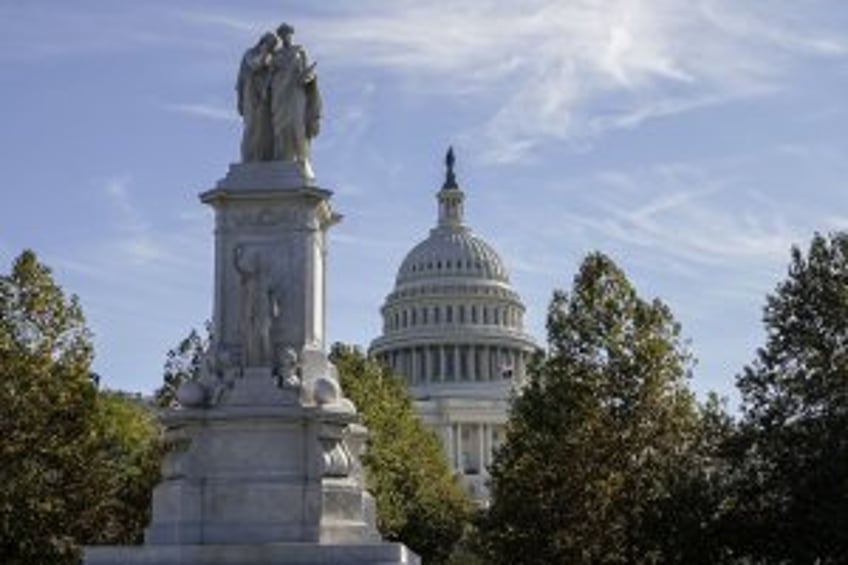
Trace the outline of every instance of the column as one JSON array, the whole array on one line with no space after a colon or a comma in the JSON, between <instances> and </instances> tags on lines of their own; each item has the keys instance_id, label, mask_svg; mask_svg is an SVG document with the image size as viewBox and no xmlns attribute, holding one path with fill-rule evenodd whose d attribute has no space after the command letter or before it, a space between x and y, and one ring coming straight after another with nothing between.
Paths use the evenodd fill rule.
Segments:
<instances>
[{"instance_id":1,"label":"column","mask_svg":"<svg viewBox=\"0 0 848 565\"><path fill-rule=\"evenodd\" d=\"M494 447L493 442L493 425L486 425L486 441L487 445L486 449L487 453L487 466L492 464L493 459L493 451Z\"/></svg>"},{"instance_id":2,"label":"column","mask_svg":"<svg viewBox=\"0 0 848 565\"><path fill-rule=\"evenodd\" d=\"M468 346L468 365L469 381L476 381L480 380L480 376L477 372L477 364L476 360L477 354L478 349L476 345L472 344Z\"/></svg>"},{"instance_id":3,"label":"column","mask_svg":"<svg viewBox=\"0 0 848 565\"><path fill-rule=\"evenodd\" d=\"M450 374L450 377L453 382L457 382L459 380L460 368L459 364L460 350L460 345L451 345L450 348L449 357L452 361L452 370Z\"/></svg>"},{"instance_id":4,"label":"column","mask_svg":"<svg viewBox=\"0 0 848 565\"><path fill-rule=\"evenodd\" d=\"M517 374L519 382L523 382L525 377L526 355L524 351L519 351L518 358Z\"/></svg>"},{"instance_id":5,"label":"column","mask_svg":"<svg viewBox=\"0 0 848 565\"><path fill-rule=\"evenodd\" d=\"M480 422L477 426L478 454L479 468L479 474L483 476L486 472L485 454L486 454L484 437L484 430L485 424Z\"/></svg>"},{"instance_id":6,"label":"column","mask_svg":"<svg viewBox=\"0 0 848 565\"><path fill-rule=\"evenodd\" d=\"M409 380L410 384L414 385L418 384L419 377L418 372L418 353L417 348L413 347L409 349L410 353L410 376Z\"/></svg>"},{"instance_id":7,"label":"column","mask_svg":"<svg viewBox=\"0 0 848 565\"><path fill-rule=\"evenodd\" d=\"M517 349L513 349L511 355L511 361L513 369L513 379L517 382L518 378L519 362L520 351Z\"/></svg>"},{"instance_id":8,"label":"column","mask_svg":"<svg viewBox=\"0 0 848 565\"><path fill-rule=\"evenodd\" d=\"M422 352L424 361L423 362L423 373L422 377L424 383L429 383L431 379L432 373L432 347L428 345L424 346Z\"/></svg>"},{"instance_id":9,"label":"column","mask_svg":"<svg viewBox=\"0 0 848 565\"><path fill-rule=\"evenodd\" d=\"M504 366L508 363L508 349L502 347L498 349L498 376L497 374L498 379L503 380L503 370Z\"/></svg>"},{"instance_id":10,"label":"column","mask_svg":"<svg viewBox=\"0 0 848 565\"><path fill-rule=\"evenodd\" d=\"M406 348L401 349L399 354L400 362L400 372L409 383L410 375L408 369L408 349Z\"/></svg>"},{"instance_id":11,"label":"column","mask_svg":"<svg viewBox=\"0 0 848 565\"><path fill-rule=\"evenodd\" d=\"M439 349L439 373L441 373L438 378L439 382L444 382L445 378L445 346L440 344Z\"/></svg>"}]
</instances>

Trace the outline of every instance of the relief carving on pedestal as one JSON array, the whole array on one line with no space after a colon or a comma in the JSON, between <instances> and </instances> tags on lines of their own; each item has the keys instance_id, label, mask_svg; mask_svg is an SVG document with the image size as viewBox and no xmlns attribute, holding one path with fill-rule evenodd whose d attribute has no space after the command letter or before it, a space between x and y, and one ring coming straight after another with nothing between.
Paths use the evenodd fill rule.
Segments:
<instances>
[{"instance_id":1,"label":"relief carving on pedestal","mask_svg":"<svg viewBox=\"0 0 848 565\"><path fill-rule=\"evenodd\" d=\"M261 247L239 245L234 248L233 265L239 276L239 340L241 347L241 364L245 367L272 366L272 330L278 324L281 313L281 293L274 283L271 270L271 264Z\"/></svg>"}]
</instances>

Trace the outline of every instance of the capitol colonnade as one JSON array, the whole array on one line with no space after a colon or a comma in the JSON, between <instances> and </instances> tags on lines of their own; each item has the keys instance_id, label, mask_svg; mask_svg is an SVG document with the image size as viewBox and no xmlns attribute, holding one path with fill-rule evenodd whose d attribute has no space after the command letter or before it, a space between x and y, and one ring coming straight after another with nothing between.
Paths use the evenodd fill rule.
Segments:
<instances>
[{"instance_id":1,"label":"capitol colonnade","mask_svg":"<svg viewBox=\"0 0 848 565\"><path fill-rule=\"evenodd\" d=\"M388 295L381 309L383 333L371 343L370 353L405 379L410 388L418 414L441 438L448 461L474 497L485 504L489 497L485 485L494 450L504 439L509 397L525 382L527 361L537 346L524 329L525 308L518 294L512 287L503 261L491 245L474 233L464 222L464 194L456 180L452 149L446 159L446 180L437 194L438 221L428 236L409 252L398 270L394 288Z\"/></svg>"}]
</instances>

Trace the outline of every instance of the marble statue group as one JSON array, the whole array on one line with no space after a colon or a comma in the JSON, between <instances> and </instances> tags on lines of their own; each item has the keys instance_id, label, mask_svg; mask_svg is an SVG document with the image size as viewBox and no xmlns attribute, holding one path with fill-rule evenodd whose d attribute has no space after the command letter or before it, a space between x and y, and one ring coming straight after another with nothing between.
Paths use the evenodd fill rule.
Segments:
<instances>
[{"instance_id":1,"label":"marble statue group","mask_svg":"<svg viewBox=\"0 0 848 565\"><path fill-rule=\"evenodd\" d=\"M257 43L246 51L241 62L236 86L238 102L237 107L244 123L241 153L243 162L270 161L286 161L299 163L307 177L313 177L310 165L310 140L318 134L321 109L321 103L314 63L310 63L305 48L292 43L293 27L283 22L274 32L264 33Z\"/></svg>"},{"instance_id":2,"label":"marble statue group","mask_svg":"<svg viewBox=\"0 0 848 565\"><path fill-rule=\"evenodd\" d=\"M237 82L238 110L244 121L241 162L230 164L226 176L199 197L214 210L213 312L209 343L199 358L197 378L185 378L175 391L176 403L160 413L164 429L162 474L152 494L150 522L144 532L144 545L85 547L85 565L150 565L315 564L324 563L417 565L421 561L402 544L382 541L376 526L376 505L367 490L360 456L366 446L367 430L360 424L355 405L343 395L336 370L327 354L325 339L326 253L329 229L341 219L329 202L333 192L318 186L310 164L310 140L318 134L321 105L315 70L304 49L292 43L293 28L285 23L265 35L242 56Z\"/></svg>"}]
</instances>

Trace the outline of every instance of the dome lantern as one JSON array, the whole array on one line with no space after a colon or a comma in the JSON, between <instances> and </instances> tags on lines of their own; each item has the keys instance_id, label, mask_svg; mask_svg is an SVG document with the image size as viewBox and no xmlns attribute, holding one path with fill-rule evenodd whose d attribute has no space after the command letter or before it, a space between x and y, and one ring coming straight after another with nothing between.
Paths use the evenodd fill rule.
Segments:
<instances>
[{"instance_id":1,"label":"dome lantern","mask_svg":"<svg viewBox=\"0 0 848 565\"><path fill-rule=\"evenodd\" d=\"M463 222L463 205L464 195L457 183L454 171L455 158L452 146L448 150L445 160L446 166L446 178L441 189L437 195L439 206L439 227L458 228L462 226Z\"/></svg>"}]
</instances>

